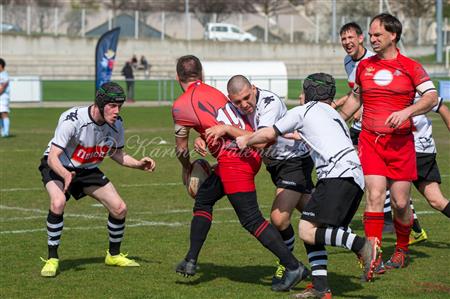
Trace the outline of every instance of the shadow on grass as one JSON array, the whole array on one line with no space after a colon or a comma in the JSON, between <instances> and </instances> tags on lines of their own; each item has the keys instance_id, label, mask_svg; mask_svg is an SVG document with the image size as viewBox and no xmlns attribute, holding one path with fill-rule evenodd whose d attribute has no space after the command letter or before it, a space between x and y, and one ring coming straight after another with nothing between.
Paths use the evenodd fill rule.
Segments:
<instances>
[{"instance_id":1,"label":"shadow on grass","mask_svg":"<svg viewBox=\"0 0 450 299\"><path fill-rule=\"evenodd\" d=\"M367 284L367 282L361 282L359 277L351 276L347 275L337 274L333 272L328 272L328 281L333 295L336 296L348 298L352 298L375 299L380 297L373 295L346 295L347 293L352 292L358 291L364 289L364 284Z\"/></svg>"},{"instance_id":2,"label":"shadow on grass","mask_svg":"<svg viewBox=\"0 0 450 299\"><path fill-rule=\"evenodd\" d=\"M195 286L201 283L209 282L219 278L226 278L232 281L242 283L257 284L269 287L271 286L271 276L274 270L274 267L268 266L246 266L242 267L232 266L226 266L208 263L206 264L200 264L196 276L189 278L180 277L176 282L176 284L188 285ZM328 272L328 277L333 295L349 298L375 299L379 297L371 295L363 296L360 295L356 296L346 295L346 293L353 292L364 289L363 283L359 281L359 277L336 274L332 272ZM308 278L307 280L300 282L297 286L292 289L291 294L301 292L310 281Z\"/></svg>"},{"instance_id":3,"label":"shadow on grass","mask_svg":"<svg viewBox=\"0 0 450 299\"><path fill-rule=\"evenodd\" d=\"M267 266L245 266L241 267L233 266L226 266L208 263L204 264L200 264L197 272L197 276L183 280L184 279L181 275L180 278L176 283L178 284L195 285L206 282L215 280L215 279L224 277L232 281L241 282L241 283L260 284L270 286L271 284L270 279L268 276L275 271L275 267Z\"/></svg>"},{"instance_id":4,"label":"shadow on grass","mask_svg":"<svg viewBox=\"0 0 450 299\"><path fill-rule=\"evenodd\" d=\"M103 264L104 262L104 257L89 257L91 258L71 259L65 259L61 260L59 267L59 268L61 272L66 271L72 270L75 271L81 271L85 270L85 266L91 264Z\"/></svg>"},{"instance_id":5,"label":"shadow on grass","mask_svg":"<svg viewBox=\"0 0 450 299\"><path fill-rule=\"evenodd\" d=\"M60 262L59 269L61 272L66 271L72 270L73 271L84 271L86 265L95 264L100 264L104 265L105 259L105 257L89 257L91 258L69 259L62 259ZM145 259L140 258L135 256L128 256L128 258L133 259L142 265L143 263L148 264L161 264L161 262L157 261L153 261Z\"/></svg>"}]
</instances>

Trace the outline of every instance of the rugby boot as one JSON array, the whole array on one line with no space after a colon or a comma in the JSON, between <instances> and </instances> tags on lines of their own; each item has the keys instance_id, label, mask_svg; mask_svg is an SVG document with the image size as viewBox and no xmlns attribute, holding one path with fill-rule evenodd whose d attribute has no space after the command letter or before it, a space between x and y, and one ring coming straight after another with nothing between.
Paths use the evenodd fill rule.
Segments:
<instances>
[{"instance_id":1,"label":"rugby boot","mask_svg":"<svg viewBox=\"0 0 450 299\"><path fill-rule=\"evenodd\" d=\"M128 254L119 253L118 255L111 255L108 250L105 259L105 264L109 266L129 267L136 267L140 266L137 262L131 259L127 258Z\"/></svg>"},{"instance_id":2,"label":"rugby boot","mask_svg":"<svg viewBox=\"0 0 450 299\"><path fill-rule=\"evenodd\" d=\"M196 273L197 268L196 261L193 259L186 261L184 258L176 267L175 272L185 277L194 276Z\"/></svg>"},{"instance_id":3,"label":"rugby boot","mask_svg":"<svg viewBox=\"0 0 450 299\"><path fill-rule=\"evenodd\" d=\"M294 270L290 270L286 268L284 273L280 282L274 284L273 283L271 288L272 290L277 292L288 291L291 289L301 281L305 279L309 276L310 271L301 263L299 261L299 266L298 268Z\"/></svg>"},{"instance_id":4,"label":"rugby boot","mask_svg":"<svg viewBox=\"0 0 450 299\"><path fill-rule=\"evenodd\" d=\"M308 284L305 289L305 290L299 293L292 295L291 298L300 299L308 298L327 299L332 299L332 294L330 290L328 289L323 291L319 291L314 288L313 284Z\"/></svg>"},{"instance_id":5,"label":"rugby boot","mask_svg":"<svg viewBox=\"0 0 450 299\"><path fill-rule=\"evenodd\" d=\"M367 281L373 281L373 275L377 260L380 253L379 240L375 237L368 237L365 241L363 248L358 252L358 256L362 267L363 267L363 275L362 280Z\"/></svg>"},{"instance_id":6,"label":"rugby boot","mask_svg":"<svg viewBox=\"0 0 450 299\"><path fill-rule=\"evenodd\" d=\"M277 268L272 278L272 285L276 284L280 282L286 269L283 265L282 266L278 260L277 262Z\"/></svg>"},{"instance_id":7,"label":"rugby boot","mask_svg":"<svg viewBox=\"0 0 450 299\"><path fill-rule=\"evenodd\" d=\"M386 260L385 267L387 269L393 269L404 268L408 265L409 261L408 252L405 251L399 248L396 248L395 251L391 257L387 262Z\"/></svg>"},{"instance_id":8,"label":"rugby boot","mask_svg":"<svg viewBox=\"0 0 450 299\"><path fill-rule=\"evenodd\" d=\"M59 259L55 258L50 258L47 260L46 260L41 257L41 260L46 263L45 264L42 269L41 272L41 276L46 277L55 277L58 271L59 265Z\"/></svg>"},{"instance_id":9,"label":"rugby boot","mask_svg":"<svg viewBox=\"0 0 450 299\"><path fill-rule=\"evenodd\" d=\"M378 275L381 275L385 273L386 271L386 269L383 262L381 254L380 254L375 263L374 273Z\"/></svg>"},{"instance_id":10,"label":"rugby boot","mask_svg":"<svg viewBox=\"0 0 450 299\"><path fill-rule=\"evenodd\" d=\"M409 239L409 245L412 245L420 243L426 241L428 237L426 232L423 228L421 231L422 232L417 233L412 230L411 231Z\"/></svg>"}]
</instances>

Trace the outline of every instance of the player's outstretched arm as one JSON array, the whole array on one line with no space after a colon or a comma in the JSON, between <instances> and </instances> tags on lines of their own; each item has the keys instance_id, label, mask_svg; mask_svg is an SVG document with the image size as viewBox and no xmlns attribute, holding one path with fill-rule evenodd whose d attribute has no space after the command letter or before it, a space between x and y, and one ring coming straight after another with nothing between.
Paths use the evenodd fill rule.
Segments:
<instances>
[{"instance_id":1,"label":"player's outstretched arm","mask_svg":"<svg viewBox=\"0 0 450 299\"><path fill-rule=\"evenodd\" d=\"M348 98L351 93L351 90L349 93L338 99L334 100L331 104L331 106L335 109L337 109L344 105Z\"/></svg>"},{"instance_id":2,"label":"player's outstretched arm","mask_svg":"<svg viewBox=\"0 0 450 299\"><path fill-rule=\"evenodd\" d=\"M212 142L212 144L215 144L219 139L220 138L226 135L235 138L239 136L252 134L251 133L251 132L229 125L222 124L220 125L216 125L207 129L205 132L206 134L206 141L208 144Z\"/></svg>"},{"instance_id":3,"label":"player's outstretched arm","mask_svg":"<svg viewBox=\"0 0 450 299\"><path fill-rule=\"evenodd\" d=\"M361 105L360 97L359 92L359 87L356 87L353 92L349 94L347 99L343 105L342 105L340 110L339 113L344 120L346 121L348 120L357 112Z\"/></svg>"},{"instance_id":4,"label":"player's outstretched arm","mask_svg":"<svg viewBox=\"0 0 450 299\"><path fill-rule=\"evenodd\" d=\"M266 127L258 130L252 134L250 135L244 135L236 138L236 142L240 149L243 149L248 146L251 146L259 144L264 144L272 142L277 138L277 135L274 128L272 127Z\"/></svg>"},{"instance_id":5,"label":"player's outstretched arm","mask_svg":"<svg viewBox=\"0 0 450 299\"><path fill-rule=\"evenodd\" d=\"M449 131L450 131L450 112L448 108L445 104L442 103L442 104L439 108L438 112L440 115L442 119L446 125Z\"/></svg>"},{"instance_id":6,"label":"player's outstretched arm","mask_svg":"<svg viewBox=\"0 0 450 299\"><path fill-rule=\"evenodd\" d=\"M136 169L140 169L145 171L152 172L155 170L156 164L154 160L148 157L143 157L142 159L138 160L133 157L129 155L121 149L117 149L111 156L112 159L119 164L123 166L132 168Z\"/></svg>"}]
</instances>

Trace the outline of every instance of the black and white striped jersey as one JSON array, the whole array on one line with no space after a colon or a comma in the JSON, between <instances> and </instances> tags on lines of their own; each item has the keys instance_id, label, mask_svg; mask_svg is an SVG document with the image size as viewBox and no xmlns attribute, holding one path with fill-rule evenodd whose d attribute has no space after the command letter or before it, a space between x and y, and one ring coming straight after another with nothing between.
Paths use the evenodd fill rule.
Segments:
<instances>
[{"instance_id":1,"label":"black and white striped jersey","mask_svg":"<svg viewBox=\"0 0 450 299\"><path fill-rule=\"evenodd\" d=\"M422 114L423 115L417 115L412 118L414 127L413 131L415 144L415 149L417 153L432 153L430 154L436 153L436 149L435 142L432 136L432 123L430 119L426 115ZM435 107L431 110L438 113L439 108L442 104L443 98L439 97L438 103ZM421 98L416 97L416 101Z\"/></svg>"},{"instance_id":2,"label":"black and white striped jersey","mask_svg":"<svg viewBox=\"0 0 450 299\"><path fill-rule=\"evenodd\" d=\"M281 118L286 114L287 108L284 102L275 94L270 91L259 89L258 88L257 97L256 109L249 118L254 130L265 127L271 127ZM279 136L276 143L269 147L265 152L265 156L273 159L282 160L297 157L304 157L309 155L309 149L304 141L297 141Z\"/></svg>"},{"instance_id":3,"label":"black and white striped jersey","mask_svg":"<svg viewBox=\"0 0 450 299\"><path fill-rule=\"evenodd\" d=\"M364 190L364 178L360 161L350 138L350 134L345 122L340 116L338 112L329 105L321 102L313 101L294 108L288 111L285 116L275 123L274 128L280 134L285 134L291 132L298 131L304 141L308 144L311 149L311 156L315 164L318 179L333 178L353 178L356 183Z\"/></svg>"},{"instance_id":4,"label":"black and white striped jersey","mask_svg":"<svg viewBox=\"0 0 450 299\"><path fill-rule=\"evenodd\" d=\"M63 166L73 168L95 168L101 163L106 156L112 154L114 149L124 148L124 131L121 117L117 119L113 126L106 123L99 125L91 118L91 111L92 106L87 107L74 107L62 113L59 119L57 127L54 136L49 143L43 155L48 155L52 144L64 150L64 153L60 156L60 160Z\"/></svg>"}]
</instances>

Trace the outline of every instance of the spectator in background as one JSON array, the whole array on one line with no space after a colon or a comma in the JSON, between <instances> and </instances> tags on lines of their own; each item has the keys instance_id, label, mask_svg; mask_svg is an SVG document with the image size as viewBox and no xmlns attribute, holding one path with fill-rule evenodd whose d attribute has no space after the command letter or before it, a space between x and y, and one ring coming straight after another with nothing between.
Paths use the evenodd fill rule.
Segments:
<instances>
[{"instance_id":1,"label":"spectator in background","mask_svg":"<svg viewBox=\"0 0 450 299\"><path fill-rule=\"evenodd\" d=\"M138 63L137 56L134 54L132 57L131 62L131 66L135 69L137 69Z\"/></svg>"},{"instance_id":2,"label":"spectator in background","mask_svg":"<svg viewBox=\"0 0 450 299\"><path fill-rule=\"evenodd\" d=\"M9 114L10 111L9 106L9 91L10 93L9 84L9 78L8 74L5 69L6 64L4 59L0 58L0 114L1 118L0 121L1 133L1 137L9 137L9 129L10 125Z\"/></svg>"},{"instance_id":3,"label":"spectator in background","mask_svg":"<svg viewBox=\"0 0 450 299\"><path fill-rule=\"evenodd\" d=\"M127 61L125 65L122 69L122 74L125 78L126 83L127 87L127 102L134 102L134 77L132 63L133 62Z\"/></svg>"},{"instance_id":4,"label":"spectator in background","mask_svg":"<svg viewBox=\"0 0 450 299\"><path fill-rule=\"evenodd\" d=\"M139 69L142 69L144 72L145 79L147 79L149 78L149 74L150 66L146 58L142 55L140 59L140 64Z\"/></svg>"}]
</instances>

